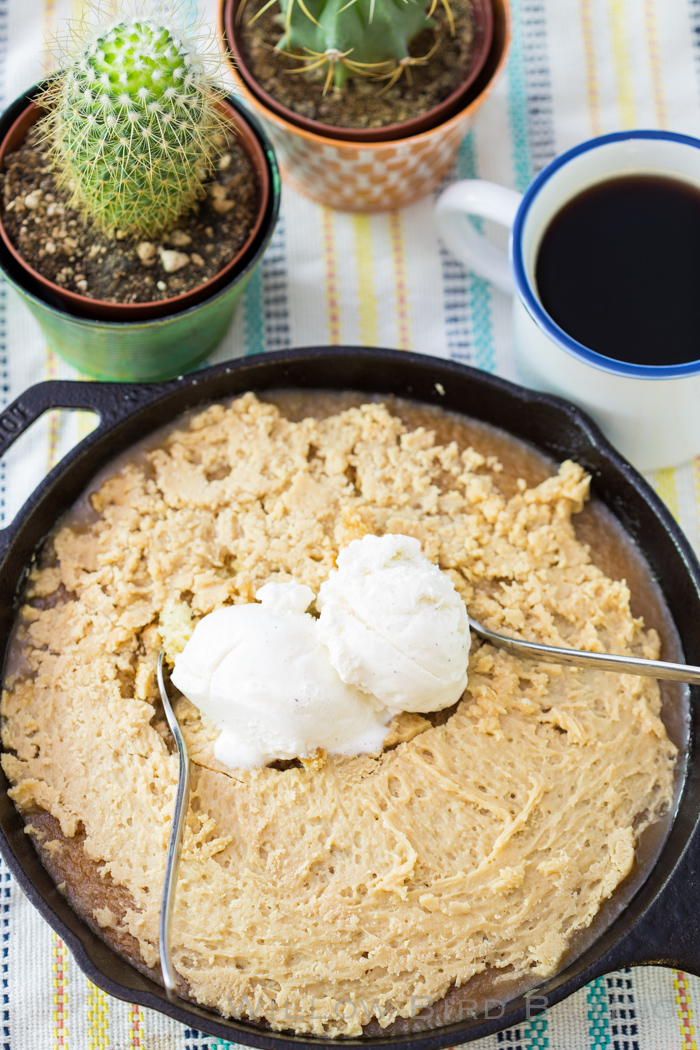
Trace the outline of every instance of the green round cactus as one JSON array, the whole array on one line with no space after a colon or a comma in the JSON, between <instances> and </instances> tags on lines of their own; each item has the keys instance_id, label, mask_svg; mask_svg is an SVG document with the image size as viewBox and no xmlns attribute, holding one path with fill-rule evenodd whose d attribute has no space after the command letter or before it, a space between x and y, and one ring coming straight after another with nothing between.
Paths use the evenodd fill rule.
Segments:
<instances>
[{"instance_id":1,"label":"green round cactus","mask_svg":"<svg viewBox=\"0 0 700 1050\"><path fill-rule=\"evenodd\" d=\"M340 89L349 77L355 75L384 75L392 85L404 71L426 60L410 58L408 46L419 32L435 25L426 4L416 0L279 0L285 28L284 35L277 45L278 49L294 53L294 57L303 57L308 70L328 66L325 91L332 83ZM450 0L442 0L448 11Z\"/></svg>"},{"instance_id":2,"label":"green round cactus","mask_svg":"<svg viewBox=\"0 0 700 1050\"><path fill-rule=\"evenodd\" d=\"M71 205L102 229L152 237L167 228L204 195L203 182L210 173L220 149L222 121L217 108L218 97L200 59L171 25L141 17L130 17L102 28L81 44L41 102L49 108L45 129L52 142L52 158L60 183L72 191Z\"/></svg>"}]
</instances>

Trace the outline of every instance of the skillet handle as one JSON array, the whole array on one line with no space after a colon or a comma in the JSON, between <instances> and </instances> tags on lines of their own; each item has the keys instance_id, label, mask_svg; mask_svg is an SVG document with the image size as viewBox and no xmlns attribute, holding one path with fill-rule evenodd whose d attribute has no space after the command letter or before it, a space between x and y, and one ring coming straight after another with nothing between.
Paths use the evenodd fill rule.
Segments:
<instances>
[{"instance_id":1,"label":"skillet handle","mask_svg":"<svg viewBox=\"0 0 700 1050\"><path fill-rule=\"evenodd\" d=\"M88 382L65 380L52 380L37 384L27 389L10 405L0 413L0 456L4 455L21 434L47 411L54 409L67 409L93 411L100 416L100 423L97 429L104 429L131 414L138 408L156 399L177 382L142 384Z\"/></svg>"},{"instance_id":2,"label":"skillet handle","mask_svg":"<svg viewBox=\"0 0 700 1050\"><path fill-rule=\"evenodd\" d=\"M179 384L177 380L151 384L106 383L94 381L51 380L34 385L22 393L16 400L0 413L0 457L4 455L23 433L47 411L55 409L84 410L97 413L100 418L98 426L80 444L91 443L96 440L111 426L160 398L164 392ZM0 559L4 555L12 525L0 529Z\"/></svg>"}]
</instances>

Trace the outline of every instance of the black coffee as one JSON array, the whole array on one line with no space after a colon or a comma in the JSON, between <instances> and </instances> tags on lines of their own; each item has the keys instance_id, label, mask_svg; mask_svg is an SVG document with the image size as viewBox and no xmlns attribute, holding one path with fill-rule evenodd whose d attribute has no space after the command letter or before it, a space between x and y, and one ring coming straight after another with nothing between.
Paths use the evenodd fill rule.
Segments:
<instances>
[{"instance_id":1,"label":"black coffee","mask_svg":"<svg viewBox=\"0 0 700 1050\"><path fill-rule=\"evenodd\" d=\"M700 359L700 190L673 178L640 175L615 178L590 188L569 202L551 221L540 246L536 266L536 284L545 310L564 331L589 349L620 361L650 365L673 365Z\"/></svg>"}]
</instances>

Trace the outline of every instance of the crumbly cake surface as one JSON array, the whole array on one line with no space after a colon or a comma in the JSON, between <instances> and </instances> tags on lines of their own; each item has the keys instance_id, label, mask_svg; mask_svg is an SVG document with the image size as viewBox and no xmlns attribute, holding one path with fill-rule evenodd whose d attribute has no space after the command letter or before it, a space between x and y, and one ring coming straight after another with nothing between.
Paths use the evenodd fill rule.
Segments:
<instances>
[{"instance_id":1,"label":"crumbly cake surface","mask_svg":"<svg viewBox=\"0 0 700 1050\"><path fill-rule=\"evenodd\" d=\"M631 870L638 835L670 806L676 750L662 726L658 684L648 679L527 662L473 640L467 693L443 725L412 715L397 720L394 744L377 757L333 758L306 766L230 772L213 758L214 730L184 698L176 705L195 765L174 926L175 963L194 999L227 1015L264 1019L274 1028L304 1033L357 1035L373 1017L383 1026L411 1014L487 969L513 977L554 972L573 932L588 925L602 903ZM659 637L630 614L628 587L603 575L575 536L571 519L587 497L588 479L571 461L542 483L506 499L493 480L499 465L473 451L437 445L431 431L408 429L381 404L352 408L322 420L290 421L248 393L229 406L213 405L170 434L161 446L125 466L91 495L93 518L59 528L30 578L16 643L22 654L2 693L4 768L13 785L11 796L28 821L38 809L49 812L132 902L120 916L98 907L92 921L136 938L146 966L155 966L160 898L178 765L159 712L154 670L160 643L158 620L167 602L189 604L195 620L223 604L252 601L262 583L293 579L317 589L333 567L338 549L366 532L416 535L426 555L449 573L472 615L486 625L556 644L656 658Z\"/></svg>"}]
</instances>

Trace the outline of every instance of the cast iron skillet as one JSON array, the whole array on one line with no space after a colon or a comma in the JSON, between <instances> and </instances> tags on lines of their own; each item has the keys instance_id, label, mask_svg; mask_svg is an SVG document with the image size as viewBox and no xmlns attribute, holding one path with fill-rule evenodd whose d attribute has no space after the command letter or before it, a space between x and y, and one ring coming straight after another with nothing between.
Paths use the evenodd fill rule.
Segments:
<instances>
[{"instance_id":1,"label":"cast iron skillet","mask_svg":"<svg viewBox=\"0 0 700 1050\"><path fill-rule=\"evenodd\" d=\"M340 389L393 394L457 411L500 427L556 459L572 457L592 473L594 492L607 504L645 556L664 593L688 662L700 665L700 567L677 524L644 480L607 442L586 415L560 399L533 392L460 364L403 352L346 347L302 349L241 359L164 383L140 385L53 381L30 388L0 415L0 455L45 411L52 408L89 409L100 413L100 425L55 468L37 488L10 526L0 532L0 648L4 656L13 620L16 594L43 538L101 468L135 442L203 401L228 398L244 391L286 387ZM640 891L593 945L561 972L490 1016L465 1020L421 1033L342 1040L365 1047L385 1046L425 1050L470 1041L515 1024L562 999L596 977L626 965L661 964L700 974L700 768L700 745L694 732L690 734L687 775L669 836ZM185 1024L224 1039L275 1050L289 1044L338 1047L335 1041L273 1033L243 1022L231 1021L190 1003L169 1004L163 989L116 955L73 912L46 873L7 794L7 782L0 773L0 851L27 896L66 943L87 976L109 994L159 1010ZM692 711L700 698L700 688L690 691Z\"/></svg>"}]
</instances>

